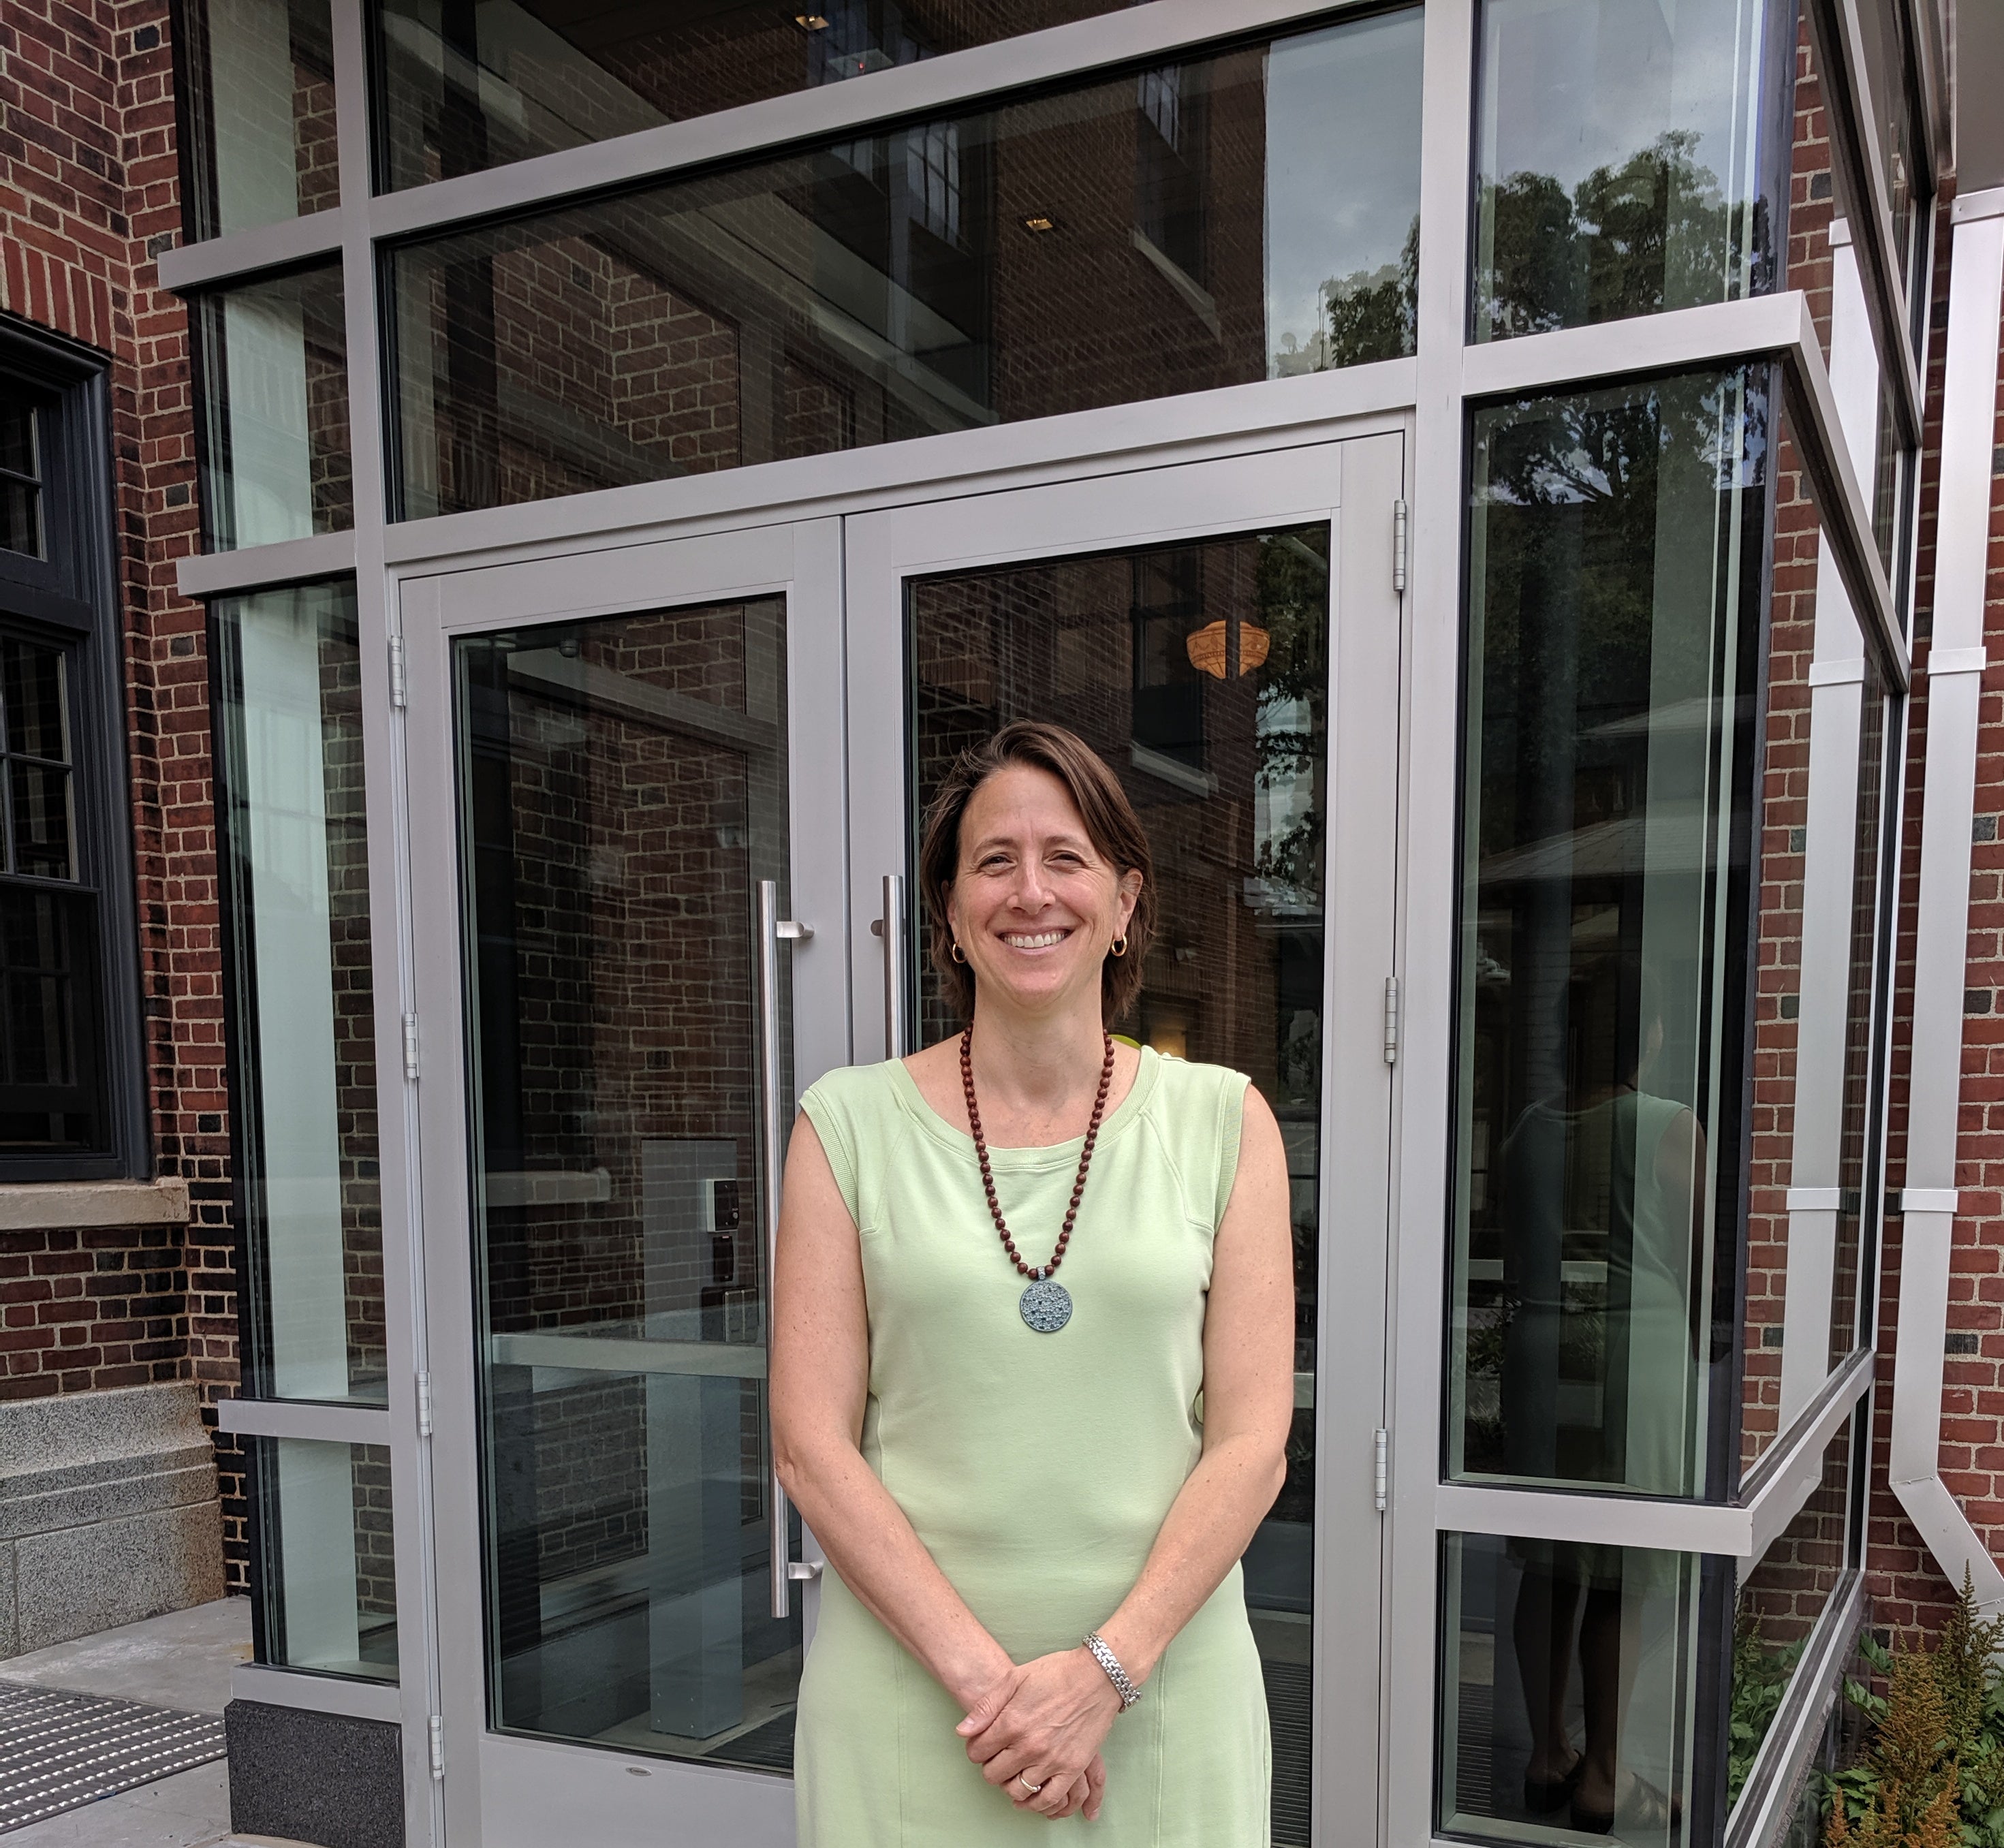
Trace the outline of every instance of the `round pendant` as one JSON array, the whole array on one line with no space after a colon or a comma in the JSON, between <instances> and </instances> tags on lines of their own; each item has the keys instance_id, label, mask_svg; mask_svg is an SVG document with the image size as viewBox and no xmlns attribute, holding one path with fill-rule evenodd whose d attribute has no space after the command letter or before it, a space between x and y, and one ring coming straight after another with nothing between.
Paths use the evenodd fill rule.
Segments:
<instances>
[{"instance_id":1,"label":"round pendant","mask_svg":"<svg viewBox=\"0 0 2004 1848\"><path fill-rule=\"evenodd\" d=\"M1067 1289L1052 1280L1044 1279L1032 1282L1023 1292L1018 1305L1022 1319L1029 1328L1039 1333L1053 1333L1061 1331L1067 1324L1072 1314L1072 1300Z\"/></svg>"}]
</instances>

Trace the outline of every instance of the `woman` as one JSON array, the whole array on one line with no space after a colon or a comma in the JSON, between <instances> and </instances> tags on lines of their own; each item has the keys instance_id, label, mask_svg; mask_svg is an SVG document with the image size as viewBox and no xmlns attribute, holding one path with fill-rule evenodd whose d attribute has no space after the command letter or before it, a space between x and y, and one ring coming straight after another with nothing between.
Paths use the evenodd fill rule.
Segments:
<instances>
[{"instance_id":1,"label":"woman","mask_svg":"<svg viewBox=\"0 0 2004 1848\"><path fill-rule=\"evenodd\" d=\"M1267 1842L1270 1768L1263 1691L1237 1562L1282 1484L1292 1403L1292 1263L1284 1154L1273 1114L1241 1075L1139 1052L1105 1032L1137 994L1154 911L1147 838L1113 775L1080 739L1055 726L1019 722L962 758L928 812L920 857L933 959L969 1029L905 1060L830 1073L808 1092L791 1145L780 1228L770 1404L779 1475L827 1554L820 1618L801 1686L795 1761L801 1848L1018 1843L1081 1813L1109 1846L1256 1848Z\"/></svg>"}]
</instances>

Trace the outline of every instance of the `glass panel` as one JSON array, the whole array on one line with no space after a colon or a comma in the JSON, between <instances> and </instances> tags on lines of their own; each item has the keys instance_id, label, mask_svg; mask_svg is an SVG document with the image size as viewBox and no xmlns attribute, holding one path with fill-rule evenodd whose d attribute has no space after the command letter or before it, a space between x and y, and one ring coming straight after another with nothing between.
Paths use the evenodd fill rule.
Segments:
<instances>
[{"instance_id":1,"label":"glass panel","mask_svg":"<svg viewBox=\"0 0 2004 1848\"><path fill-rule=\"evenodd\" d=\"M0 396L0 549L40 557L43 552L39 488L35 485L40 475L37 434L37 412L31 404Z\"/></svg>"},{"instance_id":2,"label":"glass panel","mask_svg":"<svg viewBox=\"0 0 2004 1848\"><path fill-rule=\"evenodd\" d=\"M1581 1834L1606 1836L1635 1848L1669 1848L1682 1841L1694 1797L1690 1743L1697 1692L1701 1593L1706 1563L1695 1555L1582 1542L1449 1534L1443 1535L1443 1653L1441 1667L1439 1825L1448 1832L1510 1842L1577 1842Z\"/></svg>"},{"instance_id":3,"label":"glass panel","mask_svg":"<svg viewBox=\"0 0 2004 1848\"><path fill-rule=\"evenodd\" d=\"M39 478L36 409L33 405L16 398L0 397L0 469L33 479Z\"/></svg>"},{"instance_id":4,"label":"glass panel","mask_svg":"<svg viewBox=\"0 0 2004 1848\"><path fill-rule=\"evenodd\" d=\"M203 502L208 545L222 549L304 537L352 525L352 504L342 273L338 263L244 286L201 298Z\"/></svg>"},{"instance_id":5,"label":"glass panel","mask_svg":"<svg viewBox=\"0 0 2004 1848\"><path fill-rule=\"evenodd\" d=\"M250 1388L258 1397L382 1401L387 1391L367 846L363 777L360 668L352 586L329 584L262 592L214 605L222 697L218 724L237 1113L236 1152L246 1220Z\"/></svg>"},{"instance_id":6,"label":"glass panel","mask_svg":"<svg viewBox=\"0 0 2004 1848\"><path fill-rule=\"evenodd\" d=\"M1921 215L1934 189L1921 148L1918 111L1915 104L1914 65L1904 5L1869 3L1855 9L1863 49L1864 75L1871 95L1867 130L1876 140L1892 224L1894 254L1909 291L1915 287L1915 266L1925 241Z\"/></svg>"},{"instance_id":7,"label":"glass panel","mask_svg":"<svg viewBox=\"0 0 2004 1848\"><path fill-rule=\"evenodd\" d=\"M5 749L12 754L68 763L70 757L64 650L12 638L0 639L0 703L4 704Z\"/></svg>"},{"instance_id":8,"label":"glass panel","mask_svg":"<svg viewBox=\"0 0 2004 1848\"><path fill-rule=\"evenodd\" d=\"M393 254L403 517L499 505L1247 382L1410 352L1418 184L1420 14L1412 9L822 148L401 249Z\"/></svg>"},{"instance_id":9,"label":"glass panel","mask_svg":"<svg viewBox=\"0 0 2004 1848\"><path fill-rule=\"evenodd\" d=\"M1682 1496L1725 1493L1734 1355L1708 1324L1731 1326L1743 1047L1748 808L1751 791L1768 441L1766 368L1680 376L1480 408L1472 419L1466 794L1448 1436L1451 1475Z\"/></svg>"},{"instance_id":10,"label":"glass panel","mask_svg":"<svg viewBox=\"0 0 2004 1848\"><path fill-rule=\"evenodd\" d=\"M100 1015L99 926L96 895L87 892L32 888L0 883L0 1155L91 1153L107 1146L110 1133Z\"/></svg>"},{"instance_id":11,"label":"glass panel","mask_svg":"<svg viewBox=\"0 0 2004 1848\"><path fill-rule=\"evenodd\" d=\"M716 0L671 7L580 9L540 0L489 0L473 9L433 0L384 0L380 7L386 188L399 189L836 82L1115 10L1132 0L993 0L976 9L924 0L825 0L818 10L757 0Z\"/></svg>"},{"instance_id":12,"label":"glass panel","mask_svg":"<svg viewBox=\"0 0 2004 1848\"><path fill-rule=\"evenodd\" d=\"M1485 0L1479 102L1473 338L1480 341L1743 297L1775 287L1776 228L1784 206L1771 172L1782 150L1766 146L1760 108L1764 45L1774 22L1759 0L1693 0L1668 9L1653 0Z\"/></svg>"},{"instance_id":13,"label":"glass panel","mask_svg":"<svg viewBox=\"0 0 2004 1848\"><path fill-rule=\"evenodd\" d=\"M181 63L187 98L186 124L190 143L193 237L205 239L305 216L339 204L330 10L327 0L195 0L185 9Z\"/></svg>"},{"instance_id":14,"label":"glass panel","mask_svg":"<svg viewBox=\"0 0 2004 1848\"><path fill-rule=\"evenodd\" d=\"M269 1666L394 1682L399 1678L390 1453L387 1446L255 1436L244 1439L253 1456L257 1490L260 1662Z\"/></svg>"},{"instance_id":15,"label":"glass panel","mask_svg":"<svg viewBox=\"0 0 2004 1848\"><path fill-rule=\"evenodd\" d=\"M1244 1558L1245 1595L1263 1657L1274 1734L1275 1841L1305 1843L1309 1815L1310 1656L1316 1424L1313 1397L1317 1298L1326 777L1330 531L1321 524L916 580L909 587L917 812L959 751L1016 718L1047 719L1075 729L1117 772L1149 834L1160 878L1161 919L1136 1010L1123 1029L1167 1054L1226 1064L1250 1074L1278 1116L1288 1157L1295 1247L1297 1404L1285 1485ZM928 965L920 974L921 1035L927 1043L959 1031Z\"/></svg>"},{"instance_id":16,"label":"glass panel","mask_svg":"<svg viewBox=\"0 0 2004 1848\"><path fill-rule=\"evenodd\" d=\"M1758 1561L1746 1562L1737 1594L1731 1686L1727 1801L1736 1801L1811 1632L1852 1559L1848 1531L1852 1432L1848 1425L1827 1446L1819 1485L1788 1527Z\"/></svg>"},{"instance_id":17,"label":"glass panel","mask_svg":"<svg viewBox=\"0 0 2004 1848\"><path fill-rule=\"evenodd\" d=\"M0 714L7 763L5 871L32 876L69 880L79 877L72 807L65 651L9 637L0 640Z\"/></svg>"},{"instance_id":18,"label":"glass panel","mask_svg":"<svg viewBox=\"0 0 2004 1848\"><path fill-rule=\"evenodd\" d=\"M1894 587L1895 602L1903 602L1904 573L1896 566L1906 524L1906 454L1900 447L1892 398L1882 385L1879 398L1873 454L1874 465L1871 489L1871 513L1873 534L1883 566Z\"/></svg>"},{"instance_id":19,"label":"glass panel","mask_svg":"<svg viewBox=\"0 0 2004 1848\"><path fill-rule=\"evenodd\" d=\"M0 549L37 557L43 556L39 490L34 485L0 476Z\"/></svg>"},{"instance_id":20,"label":"glass panel","mask_svg":"<svg viewBox=\"0 0 2004 1848\"><path fill-rule=\"evenodd\" d=\"M16 761L9 764L13 871L30 875L67 880L78 876L71 807L71 773L66 768Z\"/></svg>"},{"instance_id":21,"label":"glass panel","mask_svg":"<svg viewBox=\"0 0 2004 1848\"><path fill-rule=\"evenodd\" d=\"M490 1713L498 1727L769 1769L790 1769L801 1625L769 1618L770 1510L765 1406L765 1289L755 1049L755 882L785 879L787 857L784 603L768 598L461 639L454 647L475 1128L472 1159Z\"/></svg>"}]
</instances>

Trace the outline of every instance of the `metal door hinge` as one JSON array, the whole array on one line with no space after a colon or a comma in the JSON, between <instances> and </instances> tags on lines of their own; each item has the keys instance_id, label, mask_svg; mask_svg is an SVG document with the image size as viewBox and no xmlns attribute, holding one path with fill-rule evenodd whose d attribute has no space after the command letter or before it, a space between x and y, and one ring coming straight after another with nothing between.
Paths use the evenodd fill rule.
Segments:
<instances>
[{"instance_id":1,"label":"metal door hinge","mask_svg":"<svg viewBox=\"0 0 2004 1848\"><path fill-rule=\"evenodd\" d=\"M419 1078L419 1022L417 1013L412 1012L402 1014L401 1022L405 1075L408 1081L415 1082Z\"/></svg>"},{"instance_id":2,"label":"metal door hinge","mask_svg":"<svg viewBox=\"0 0 2004 1848\"><path fill-rule=\"evenodd\" d=\"M1395 1064L1397 1057L1400 1029L1400 1000L1398 980L1394 977L1388 977L1385 982L1382 1054L1384 1061L1388 1065Z\"/></svg>"},{"instance_id":3,"label":"metal door hinge","mask_svg":"<svg viewBox=\"0 0 2004 1848\"><path fill-rule=\"evenodd\" d=\"M1389 1431L1381 1427L1374 1431L1374 1506L1375 1511L1382 1513L1387 1509L1389 1480Z\"/></svg>"},{"instance_id":4,"label":"metal door hinge","mask_svg":"<svg viewBox=\"0 0 2004 1848\"><path fill-rule=\"evenodd\" d=\"M421 1371L416 1375L418 1432L421 1436L429 1438L433 1435L433 1404L432 1385L429 1373Z\"/></svg>"},{"instance_id":5,"label":"metal door hinge","mask_svg":"<svg viewBox=\"0 0 2004 1848\"><path fill-rule=\"evenodd\" d=\"M430 1775L434 1781L443 1780L445 1773L444 1731L443 1716L433 1715L429 1717L428 1725Z\"/></svg>"},{"instance_id":6,"label":"metal door hinge","mask_svg":"<svg viewBox=\"0 0 2004 1848\"><path fill-rule=\"evenodd\" d=\"M1393 509L1394 545L1393 580L1395 592L1402 595L1407 588L1408 559L1408 507L1406 500L1400 499L1395 501Z\"/></svg>"},{"instance_id":7,"label":"metal door hinge","mask_svg":"<svg viewBox=\"0 0 2004 1848\"><path fill-rule=\"evenodd\" d=\"M401 709L406 707L408 702L405 640L400 633L391 636L389 643L391 699L393 707Z\"/></svg>"}]
</instances>

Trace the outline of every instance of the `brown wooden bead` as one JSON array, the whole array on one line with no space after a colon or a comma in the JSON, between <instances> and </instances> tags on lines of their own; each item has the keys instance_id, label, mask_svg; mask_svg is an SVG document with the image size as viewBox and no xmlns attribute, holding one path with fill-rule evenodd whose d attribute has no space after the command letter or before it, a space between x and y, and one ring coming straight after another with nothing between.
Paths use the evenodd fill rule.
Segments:
<instances>
[{"instance_id":1,"label":"brown wooden bead","mask_svg":"<svg viewBox=\"0 0 2004 1848\"><path fill-rule=\"evenodd\" d=\"M1104 1054L1097 1095L1082 1148L1079 1167L1056 1244L1047 1264L1034 1270L1022 1260L1002 1213L979 1110L972 1068L972 1025L962 1033L960 1050L964 1097L988 1205L1006 1255L1020 1274L1042 1282L1055 1273L1066 1252L1081 1201L1112 1077L1115 1050L1112 1037L1103 1033Z\"/></svg>"}]
</instances>

